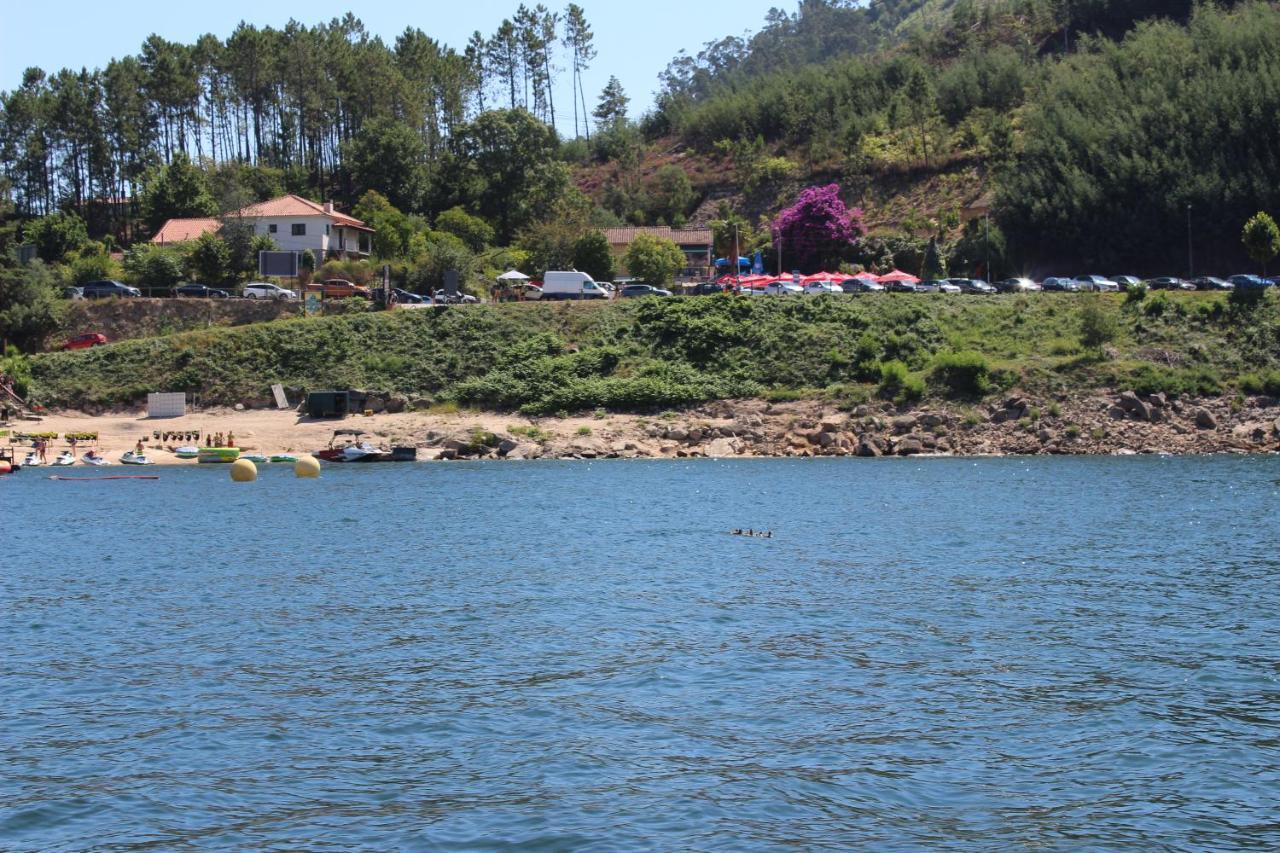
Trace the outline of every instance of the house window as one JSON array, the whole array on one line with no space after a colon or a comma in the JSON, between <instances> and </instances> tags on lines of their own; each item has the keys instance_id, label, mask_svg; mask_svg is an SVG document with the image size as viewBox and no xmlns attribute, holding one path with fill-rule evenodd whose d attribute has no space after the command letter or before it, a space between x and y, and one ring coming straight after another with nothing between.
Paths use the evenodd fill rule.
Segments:
<instances>
[{"instance_id":1,"label":"house window","mask_svg":"<svg viewBox=\"0 0 1280 853\"><path fill-rule=\"evenodd\" d=\"M273 223L268 225L268 233L273 234L277 233L278 229L278 225Z\"/></svg>"},{"instance_id":2,"label":"house window","mask_svg":"<svg viewBox=\"0 0 1280 853\"><path fill-rule=\"evenodd\" d=\"M292 236L306 236L306 223L295 223L291 225L291 232Z\"/></svg>"},{"instance_id":3,"label":"house window","mask_svg":"<svg viewBox=\"0 0 1280 853\"><path fill-rule=\"evenodd\" d=\"M326 236L330 235L330 228L331 228L330 224L326 223L325 226L325 234Z\"/></svg>"}]
</instances>

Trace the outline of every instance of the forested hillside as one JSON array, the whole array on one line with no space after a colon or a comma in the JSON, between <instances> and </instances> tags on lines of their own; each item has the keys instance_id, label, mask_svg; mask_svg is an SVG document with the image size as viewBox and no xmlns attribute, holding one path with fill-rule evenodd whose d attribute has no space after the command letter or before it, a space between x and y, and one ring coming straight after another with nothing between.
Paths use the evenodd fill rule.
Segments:
<instances>
[{"instance_id":1,"label":"forested hillside","mask_svg":"<svg viewBox=\"0 0 1280 853\"><path fill-rule=\"evenodd\" d=\"M387 45L351 15L314 26L293 22L279 30L244 24L182 45L154 36L101 70L28 71L20 86L0 96L0 212L0 251L22 241L39 243L43 259L82 262L80 277L111 272L107 260L83 260L87 237L126 249L171 216L210 216L286 192L337 202L380 227L375 254L411 271L517 264L536 274L549 265L602 260L597 229L608 225L713 222L720 241L735 232L741 248L772 253L775 215L808 186L836 183L847 205L861 208L871 234L844 254L850 265L921 264L928 251L955 273L975 269L979 241L995 272L1057 273L1088 267L1185 273L1188 237L1200 262L1221 272L1244 261L1239 229L1253 213L1280 209L1275 117L1280 114L1280 6L1258 0L1193 7L1192 0L801 0L793 12L774 10L754 35L711 39L697 55L678 55L661 75L659 96L638 121L616 79L601 94L582 91L581 71L601 62L583 9L520 5L496 31L454 48L411 26ZM555 104L557 74L569 78L572 104ZM213 267L208 279L234 278L237 266ZM708 29L735 29L737 22L707 21Z\"/></svg>"}]
</instances>

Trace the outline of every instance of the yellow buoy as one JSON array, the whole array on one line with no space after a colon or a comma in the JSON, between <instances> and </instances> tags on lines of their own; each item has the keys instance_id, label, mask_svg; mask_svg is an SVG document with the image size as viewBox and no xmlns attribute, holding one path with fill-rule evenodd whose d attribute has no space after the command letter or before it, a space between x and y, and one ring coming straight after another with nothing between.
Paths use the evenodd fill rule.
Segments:
<instances>
[{"instance_id":1,"label":"yellow buoy","mask_svg":"<svg viewBox=\"0 0 1280 853\"><path fill-rule=\"evenodd\" d=\"M321 467L319 461L311 455L305 455L299 457L296 461L294 467L295 476L299 478L316 478L320 476Z\"/></svg>"},{"instance_id":2,"label":"yellow buoy","mask_svg":"<svg viewBox=\"0 0 1280 853\"><path fill-rule=\"evenodd\" d=\"M237 459L231 466L230 471L231 479L235 482L252 482L256 480L257 474L256 466L252 461L245 459Z\"/></svg>"}]
</instances>

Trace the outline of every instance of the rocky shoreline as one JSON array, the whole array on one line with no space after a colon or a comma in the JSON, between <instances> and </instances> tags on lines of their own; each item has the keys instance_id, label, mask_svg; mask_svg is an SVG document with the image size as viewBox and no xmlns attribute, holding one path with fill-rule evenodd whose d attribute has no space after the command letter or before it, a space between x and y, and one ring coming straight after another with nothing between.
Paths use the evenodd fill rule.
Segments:
<instances>
[{"instance_id":1,"label":"rocky shoreline","mask_svg":"<svg viewBox=\"0 0 1280 853\"><path fill-rule=\"evenodd\" d=\"M760 400L723 401L654 418L611 416L568 436L557 433L553 419L514 429L431 430L420 443L420 458L447 460L476 459L526 459L812 457L1195 454L1280 452L1280 405L1274 399L1227 397L1178 402L1160 394L1143 396L1128 392L1042 400L1017 394L997 403L973 406L925 405L904 408L888 403L860 405L848 412L814 401L771 404Z\"/></svg>"},{"instance_id":2,"label":"rocky shoreline","mask_svg":"<svg viewBox=\"0 0 1280 853\"><path fill-rule=\"evenodd\" d=\"M819 400L772 403L757 399L720 401L689 409L648 415L597 413L565 417L532 418L512 413L416 409L408 400L372 398L369 415L319 421L251 399L232 408L196 410L177 419L151 420L141 412L50 412L38 422L11 423L12 443L24 432L95 434L97 447L113 461L140 441L156 464L192 464L176 457L177 436L231 434L242 449L266 454L314 453L331 443L351 440L335 431L361 430L370 442L388 447L416 447L419 460L478 460L805 457L858 457L1280 453L1280 401L1267 397L1228 396L1190 400L1120 392L1046 396L1016 394L998 401L969 404L928 402L906 407L878 401L850 407Z\"/></svg>"}]
</instances>

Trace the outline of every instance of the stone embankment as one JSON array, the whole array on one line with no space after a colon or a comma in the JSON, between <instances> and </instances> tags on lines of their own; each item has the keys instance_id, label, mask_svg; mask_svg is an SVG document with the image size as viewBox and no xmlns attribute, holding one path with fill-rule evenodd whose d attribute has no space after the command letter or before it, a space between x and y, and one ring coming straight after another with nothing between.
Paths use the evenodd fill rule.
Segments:
<instances>
[{"instance_id":1,"label":"stone embankment","mask_svg":"<svg viewBox=\"0 0 1280 853\"><path fill-rule=\"evenodd\" d=\"M860 405L848 412L818 402L770 403L756 400L718 402L688 411L655 417L610 416L565 435L560 421L553 419L495 429L474 426L464 430L432 429L419 439L420 457L439 459L823 457L945 455L1104 455L1280 452L1280 402L1266 397L1176 401L1159 394L1144 396L1126 393L1045 400L1019 396L980 406L937 405L904 409L888 403Z\"/></svg>"}]
</instances>

